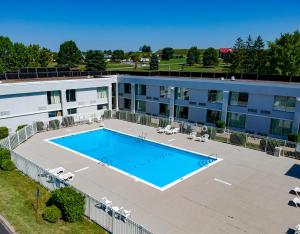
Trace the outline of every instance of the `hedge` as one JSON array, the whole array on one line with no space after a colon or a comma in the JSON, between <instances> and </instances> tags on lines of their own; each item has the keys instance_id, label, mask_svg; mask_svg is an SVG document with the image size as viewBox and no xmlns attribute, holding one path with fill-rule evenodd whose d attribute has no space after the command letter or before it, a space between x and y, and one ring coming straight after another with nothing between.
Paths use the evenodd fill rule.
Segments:
<instances>
[{"instance_id":1,"label":"hedge","mask_svg":"<svg viewBox=\"0 0 300 234\"><path fill-rule=\"evenodd\" d=\"M13 161L6 159L4 160L2 160L1 163L1 168L5 171L10 171L15 169L15 165Z\"/></svg>"},{"instance_id":2,"label":"hedge","mask_svg":"<svg viewBox=\"0 0 300 234\"><path fill-rule=\"evenodd\" d=\"M266 149L266 153L270 154L274 154L275 148L276 147L280 146L281 144L281 142L274 140L267 140L267 147L266 144L266 139L261 139L260 142L260 146L259 146L262 151L265 151Z\"/></svg>"},{"instance_id":3,"label":"hedge","mask_svg":"<svg viewBox=\"0 0 300 234\"><path fill-rule=\"evenodd\" d=\"M236 145L240 145L244 146L246 142L246 136L242 133L231 133L230 136L230 143Z\"/></svg>"},{"instance_id":4,"label":"hedge","mask_svg":"<svg viewBox=\"0 0 300 234\"><path fill-rule=\"evenodd\" d=\"M10 160L11 158L11 154L9 150L4 148L0 148L0 165L2 161L5 160Z\"/></svg>"},{"instance_id":5,"label":"hedge","mask_svg":"<svg viewBox=\"0 0 300 234\"><path fill-rule=\"evenodd\" d=\"M300 134L289 134L288 136L288 140L294 142L299 143L300 141Z\"/></svg>"},{"instance_id":6,"label":"hedge","mask_svg":"<svg viewBox=\"0 0 300 234\"><path fill-rule=\"evenodd\" d=\"M44 130L44 123L40 121L38 122L36 122L37 130L39 132Z\"/></svg>"},{"instance_id":7,"label":"hedge","mask_svg":"<svg viewBox=\"0 0 300 234\"><path fill-rule=\"evenodd\" d=\"M82 219L83 215L84 215L85 197L80 193L70 187L65 187L53 191L50 198L47 203L48 206L55 205L61 210L62 214L62 216L65 221L72 222Z\"/></svg>"},{"instance_id":8,"label":"hedge","mask_svg":"<svg viewBox=\"0 0 300 234\"><path fill-rule=\"evenodd\" d=\"M60 121L58 120L52 120L50 121L49 122L49 127L52 131L53 130L59 129L60 125Z\"/></svg>"},{"instance_id":9,"label":"hedge","mask_svg":"<svg viewBox=\"0 0 300 234\"><path fill-rule=\"evenodd\" d=\"M215 121L217 122L215 123L217 128L219 128L224 129L226 125L224 121L218 120L219 121Z\"/></svg>"},{"instance_id":10,"label":"hedge","mask_svg":"<svg viewBox=\"0 0 300 234\"><path fill-rule=\"evenodd\" d=\"M9 131L7 127L0 127L0 139L6 138L9 134Z\"/></svg>"},{"instance_id":11,"label":"hedge","mask_svg":"<svg viewBox=\"0 0 300 234\"><path fill-rule=\"evenodd\" d=\"M54 205L51 206L47 207L46 207L43 214L43 219L49 222L54 223L58 222L58 221L62 216L61 210Z\"/></svg>"},{"instance_id":12,"label":"hedge","mask_svg":"<svg viewBox=\"0 0 300 234\"><path fill-rule=\"evenodd\" d=\"M19 125L16 130L16 132L27 126L27 124L23 124L25 125Z\"/></svg>"},{"instance_id":13,"label":"hedge","mask_svg":"<svg viewBox=\"0 0 300 234\"><path fill-rule=\"evenodd\" d=\"M74 117L72 116L66 116L68 117L64 117L61 124L63 124L61 125L65 127L72 126L75 124Z\"/></svg>"}]
</instances>

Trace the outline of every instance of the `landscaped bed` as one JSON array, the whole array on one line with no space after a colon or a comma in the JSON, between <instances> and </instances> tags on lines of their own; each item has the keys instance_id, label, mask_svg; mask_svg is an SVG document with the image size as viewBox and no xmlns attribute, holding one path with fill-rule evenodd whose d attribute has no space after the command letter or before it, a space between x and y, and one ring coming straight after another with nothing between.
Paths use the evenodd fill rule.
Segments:
<instances>
[{"instance_id":1,"label":"landscaped bed","mask_svg":"<svg viewBox=\"0 0 300 234\"><path fill-rule=\"evenodd\" d=\"M53 224L43 220L42 216L46 203L50 196L50 193L44 188L17 170L9 171L4 171L0 170L0 209L1 213L11 224L15 228L17 233L23 234L39 233L55 234L58 233L70 233L74 234L78 233L97 233L102 234L106 233L101 227L86 219L82 221L78 221L71 223L65 222L61 220L57 223ZM38 187L40 193L38 213L36 216L36 193Z\"/></svg>"}]
</instances>

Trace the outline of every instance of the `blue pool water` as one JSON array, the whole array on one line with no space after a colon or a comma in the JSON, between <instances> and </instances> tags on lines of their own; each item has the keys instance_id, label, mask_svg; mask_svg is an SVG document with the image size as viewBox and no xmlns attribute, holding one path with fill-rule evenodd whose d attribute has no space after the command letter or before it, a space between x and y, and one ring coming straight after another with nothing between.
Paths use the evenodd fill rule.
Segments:
<instances>
[{"instance_id":1,"label":"blue pool water","mask_svg":"<svg viewBox=\"0 0 300 234\"><path fill-rule=\"evenodd\" d=\"M184 177L193 172L215 161L216 159L178 149L127 135L107 129L100 129L93 131L85 132L68 136L52 139L49 141L56 144L80 153L102 162L129 174L139 178L161 189L173 182Z\"/></svg>"}]
</instances>

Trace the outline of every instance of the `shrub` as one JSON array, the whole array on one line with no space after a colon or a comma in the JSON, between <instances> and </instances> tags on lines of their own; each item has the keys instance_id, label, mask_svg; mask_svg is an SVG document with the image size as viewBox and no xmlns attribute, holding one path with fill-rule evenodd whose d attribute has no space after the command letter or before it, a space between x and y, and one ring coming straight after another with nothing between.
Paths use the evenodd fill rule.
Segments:
<instances>
[{"instance_id":1,"label":"shrub","mask_svg":"<svg viewBox=\"0 0 300 234\"><path fill-rule=\"evenodd\" d=\"M207 132L210 136L210 139L215 139L216 135L217 132L215 128L213 128L209 127L207 131Z\"/></svg>"},{"instance_id":2,"label":"shrub","mask_svg":"<svg viewBox=\"0 0 300 234\"><path fill-rule=\"evenodd\" d=\"M281 144L281 142L280 141L272 140L261 139L260 142L260 144L259 148L263 151L267 150L266 151L266 153L270 154L274 154L275 148L276 147L280 146ZM266 144L267 141L267 146Z\"/></svg>"},{"instance_id":3,"label":"shrub","mask_svg":"<svg viewBox=\"0 0 300 234\"><path fill-rule=\"evenodd\" d=\"M74 119L73 116L66 116L68 117L64 117L61 124L63 124L61 125L65 127L72 126L73 126L75 122L74 123Z\"/></svg>"},{"instance_id":4,"label":"shrub","mask_svg":"<svg viewBox=\"0 0 300 234\"><path fill-rule=\"evenodd\" d=\"M230 143L234 144L235 145L245 145L246 140L246 136L242 133L233 133L231 134L230 135Z\"/></svg>"},{"instance_id":5,"label":"shrub","mask_svg":"<svg viewBox=\"0 0 300 234\"><path fill-rule=\"evenodd\" d=\"M4 160L2 160L1 163L1 168L6 171L10 171L15 169L15 165L13 161L6 159Z\"/></svg>"},{"instance_id":6,"label":"shrub","mask_svg":"<svg viewBox=\"0 0 300 234\"><path fill-rule=\"evenodd\" d=\"M49 121L49 128L52 130L59 129L60 123L60 121L58 120L53 120Z\"/></svg>"},{"instance_id":7,"label":"shrub","mask_svg":"<svg viewBox=\"0 0 300 234\"><path fill-rule=\"evenodd\" d=\"M6 138L9 134L9 132L7 127L0 127L0 139Z\"/></svg>"},{"instance_id":8,"label":"shrub","mask_svg":"<svg viewBox=\"0 0 300 234\"><path fill-rule=\"evenodd\" d=\"M4 148L0 148L0 165L2 161L5 160L9 160L11 159L11 155L9 150Z\"/></svg>"},{"instance_id":9,"label":"shrub","mask_svg":"<svg viewBox=\"0 0 300 234\"><path fill-rule=\"evenodd\" d=\"M217 122L215 123L217 128L221 128L224 129L226 125L224 121L218 120L219 121L215 121Z\"/></svg>"},{"instance_id":10,"label":"shrub","mask_svg":"<svg viewBox=\"0 0 300 234\"><path fill-rule=\"evenodd\" d=\"M40 121L38 122L36 122L37 130L39 132L44 130L44 123Z\"/></svg>"},{"instance_id":11,"label":"shrub","mask_svg":"<svg viewBox=\"0 0 300 234\"><path fill-rule=\"evenodd\" d=\"M47 221L52 223L56 223L61 217L62 216L61 211L61 210L54 205L48 207L46 207L43 214L43 219Z\"/></svg>"},{"instance_id":12,"label":"shrub","mask_svg":"<svg viewBox=\"0 0 300 234\"><path fill-rule=\"evenodd\" d=\"M49 200L46 205L55 205L61 210L62 214L62 216L65 221L72 222L82 219L84 213L85 197L81 194L72 188L70 187L64 187L53 191Z\"/></svg>"},{"instance_id":13,"label":"shrub","mask_svg":"<svg viewBox=\"0 0 300 234\"><path fill-rule=\"evenodd\" d=\"M16 130L16 132L27 126L27 124L23 124L25 125L19 125Z\"/></svg>"},{"instance_id":14,"label":"shrub","mask_svg":"<svg viewBox=\"0 0 300 234\"><path fill-rule=\"evenodd\" d=\"M300 143L300 134L289 134L288 136L288 140L294 142L298 143L299 141Z\"/></svg>"}]
</instances>

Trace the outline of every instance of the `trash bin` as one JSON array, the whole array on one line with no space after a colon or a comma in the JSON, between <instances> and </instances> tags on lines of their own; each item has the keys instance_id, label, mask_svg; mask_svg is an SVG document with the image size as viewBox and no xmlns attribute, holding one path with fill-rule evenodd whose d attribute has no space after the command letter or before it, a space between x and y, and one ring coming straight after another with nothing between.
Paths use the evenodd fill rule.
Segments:
<instances>
[{"instance_id":1,"label":"trash bin","mask_svg":"<svg viewBox=\"0 0 300 234\"><path fill-rule=\"evenodd\" d=\"M282 152L282 148L280 147L275 147L274 154L274 156L279 157L280 157Z\"/></svg>"}]
</instances>

